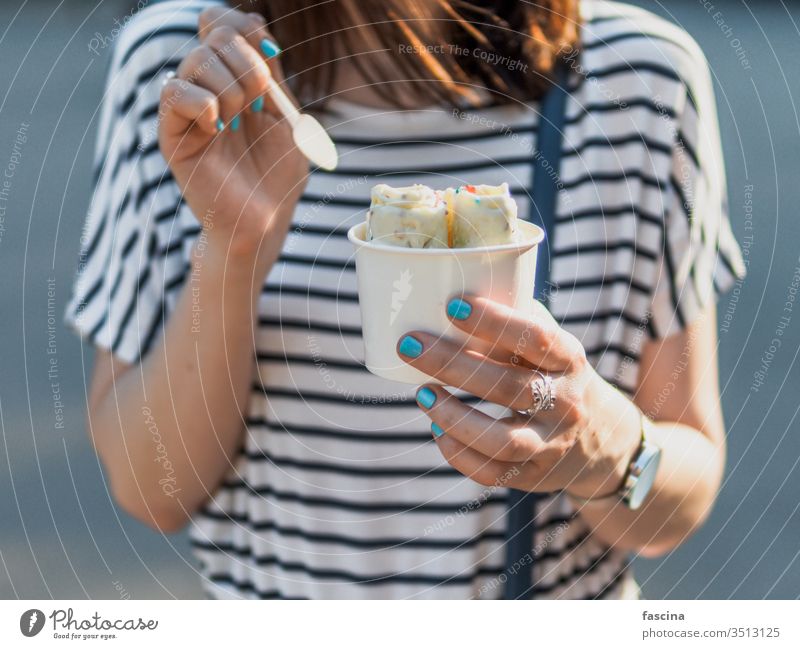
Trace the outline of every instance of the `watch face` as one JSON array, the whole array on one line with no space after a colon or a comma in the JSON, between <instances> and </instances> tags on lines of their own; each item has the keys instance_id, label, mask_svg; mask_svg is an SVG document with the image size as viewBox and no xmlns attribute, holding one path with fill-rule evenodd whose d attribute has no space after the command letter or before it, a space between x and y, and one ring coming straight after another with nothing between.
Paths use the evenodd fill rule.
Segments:
<instances>
[{"instance_id":1,"label":"watch face","mask_svg":"<svg viewBox=\"0 0 800 649\"><path fill-rule=\"evenodd\" d=\"M636 462L636 470L637 478L634 485L631 488L626 498L629 509L635 510L639 508L650 492L656 476L661 457L661 449L652 445L646 444Z\"/></svg>"}]
</instances>

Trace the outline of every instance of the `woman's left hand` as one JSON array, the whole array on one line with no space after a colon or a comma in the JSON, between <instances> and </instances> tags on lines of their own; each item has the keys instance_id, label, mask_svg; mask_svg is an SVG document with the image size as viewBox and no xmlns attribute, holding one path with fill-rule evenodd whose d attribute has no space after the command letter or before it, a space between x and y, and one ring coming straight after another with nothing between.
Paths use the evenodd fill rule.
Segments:
<instances>
[{"instance_id":1,"label":"woman's left hand","mask_svg":"<svg viewBox=\"0 0 800 649\"><path fill-rule=\"evenodd\" d=\"M446 308L452 324L473 336L467 345L421 332L410 332L398 342L398 353L405 362L444 383L517 411L499 420L470 407L439 385L425 384L417 392L417 402L433 421L432 430L439 448L451 466L480 484L510 487L525 491L565 491L579 497L600 497L618 490L641 438L639 412L629 399L601 378L586 360L585 350L577 339L559 326L543 305L537 301L532 314L525 314L484 298L468 296L453 299ZM551 376L556 400L553 410L541 410L532 417L524 413L534 406L533 381L541 380L539 372Z\"/></svg>"}]
</instances>

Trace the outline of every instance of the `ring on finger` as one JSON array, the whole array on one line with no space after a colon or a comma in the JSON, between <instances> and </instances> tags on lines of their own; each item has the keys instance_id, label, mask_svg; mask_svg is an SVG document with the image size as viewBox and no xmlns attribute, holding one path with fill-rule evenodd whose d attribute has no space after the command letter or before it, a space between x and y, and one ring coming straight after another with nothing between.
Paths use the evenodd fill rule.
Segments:
<instances>
[{"instance_id":1,"label":"ring on finger","mask_svg":"<svg viewBox=\"0 0 800 649\"><path fill-rule=\"evenodd\" d=\"M533 370L535 377L530 384L531 393L533 405L522 413L532 418L541 411L550 411L555 409L556 405L556 397L555 386L552 377L537 370Z\"/></svg>"}]
</instances>

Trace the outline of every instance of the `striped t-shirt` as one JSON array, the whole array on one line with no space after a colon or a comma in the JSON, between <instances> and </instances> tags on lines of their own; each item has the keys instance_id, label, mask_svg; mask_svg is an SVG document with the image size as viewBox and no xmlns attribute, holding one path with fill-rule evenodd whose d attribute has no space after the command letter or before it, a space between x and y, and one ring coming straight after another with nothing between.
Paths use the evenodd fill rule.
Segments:
<instances>
[{"instance_id":1,"label":"striped t-shirt","mask_svg":"<svg viewBox=\"0 0 800 649\"><path fill-rule=\"evenodd\" d=\"M422 183L435 186L509 182L523 218L530 214L538 104L491 107L462 112L443 109L377 110L334 98L323 120L341 152L336 172L312 171L281 255L263 285L254 353L256 360L243 447L216 493L194 516L190 536L210 598L496 598L503 595L507 493L471 482L446 464L431 437L428 419L415 404L414 387L383 380L365 370L353 254L345 231L365 217L371 185ZM718 294L743 274L742 260L728 223L725 179L712 83L704 56L687 33L645 11L617 3L583 1L582 54L571 60L556 227L550 238L552 260L550 308L559 322L582 341L590 360L604 378L630 395L636 390L639 353L644 341L680 332ZM184 202L158 147L156 119L162 80L196 44L197 13L211 3L172 1L141 10L117 40L100 115L93 200L84 233L79 270L67 319L83 337L127 362L136 363L151 348L186 285L191 249L201 227ZM540 500L531 565L534 598L618 598L638 596L628 553L611 549L593 534L562 493Z\"/></svg>"}]
</instances>

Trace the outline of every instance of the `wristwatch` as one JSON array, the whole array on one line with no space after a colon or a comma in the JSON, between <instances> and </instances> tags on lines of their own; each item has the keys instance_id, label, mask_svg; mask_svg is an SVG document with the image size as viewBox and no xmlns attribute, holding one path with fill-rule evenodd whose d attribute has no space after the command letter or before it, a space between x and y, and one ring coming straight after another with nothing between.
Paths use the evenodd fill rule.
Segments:
<instances>
[{"instance_id":1,"label":"wristwatch","mask_svg":"<svg viewBox=\"0 0 800 649\"><path fill-rule=\"evenodd\" d=\"M594 498L583 498L570 495L570 497L582 504L587 503L616 500L622 503L631 510L638 510L652 489L660 462L662 453L661 448L654 443L650 434L653 424L643 413L641 418L641 436L640 443L628 467L622 485L615 493L605 496Z\"/></svg>"}]
</instances>

